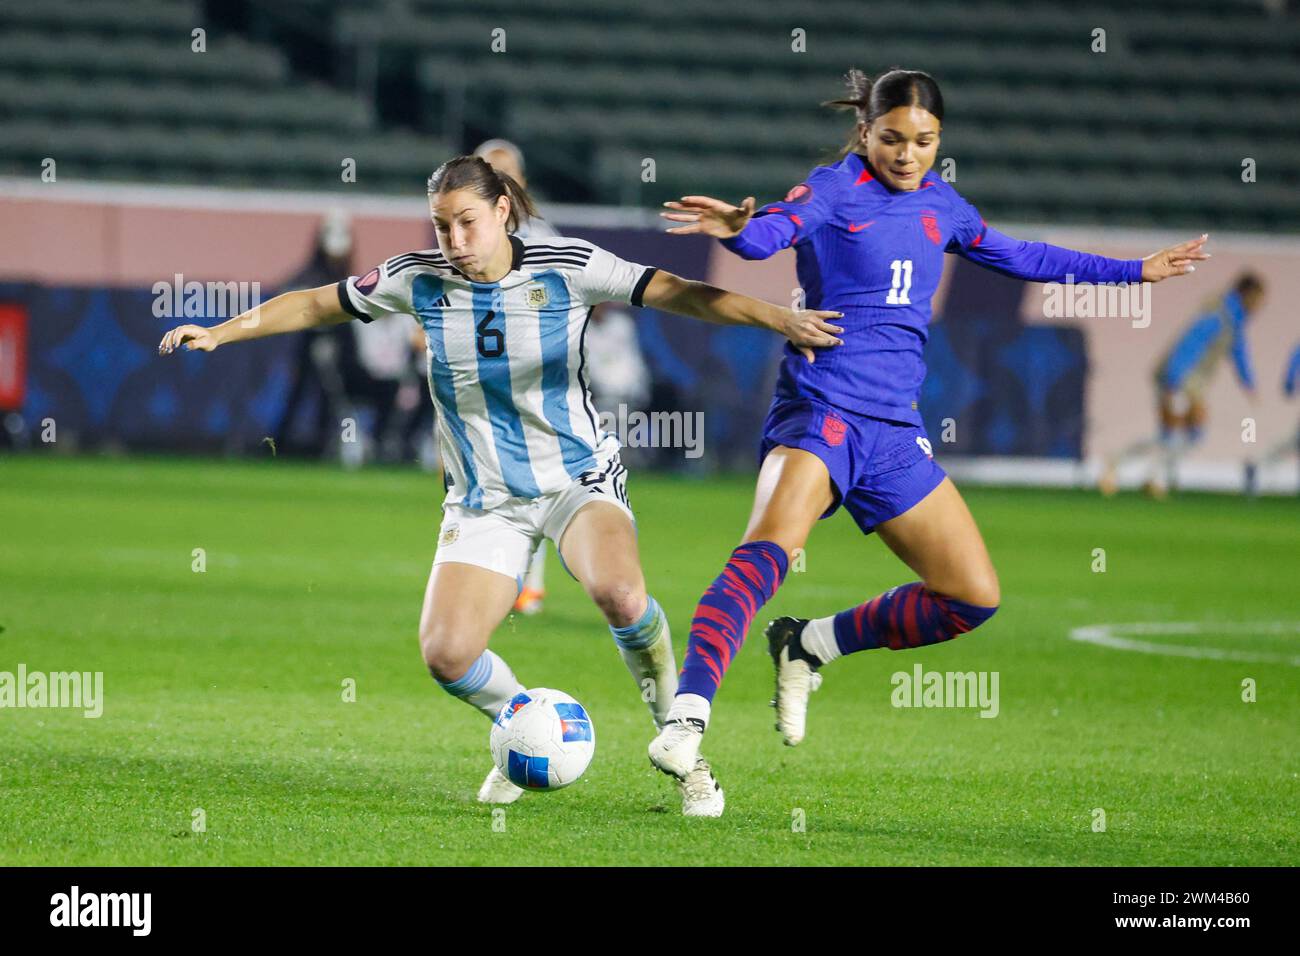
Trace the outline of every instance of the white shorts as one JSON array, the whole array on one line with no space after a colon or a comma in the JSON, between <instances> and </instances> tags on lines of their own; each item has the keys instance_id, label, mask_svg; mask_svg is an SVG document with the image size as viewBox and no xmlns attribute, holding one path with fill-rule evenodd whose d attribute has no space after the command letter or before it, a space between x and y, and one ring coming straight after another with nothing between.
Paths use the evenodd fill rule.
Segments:
<instances>
[{"instance_id":1,"label":"white shorts","mask_svg":"<svg viewBox=\"0 0 1300 956\"><path fill-rule=\"evenodd\" d=\"M468 508L458 503L445 504L434 564L457 562L485 568L513 578L520 589L533 552L544 538L552 540L557 548L567 526L580 509L593 502L606 501L623 510L635 524L626 491L627 471L616 454L604 467L581 473L566 489L533 499L513 498L489 511Z\"/></svg>"}]
</instances>

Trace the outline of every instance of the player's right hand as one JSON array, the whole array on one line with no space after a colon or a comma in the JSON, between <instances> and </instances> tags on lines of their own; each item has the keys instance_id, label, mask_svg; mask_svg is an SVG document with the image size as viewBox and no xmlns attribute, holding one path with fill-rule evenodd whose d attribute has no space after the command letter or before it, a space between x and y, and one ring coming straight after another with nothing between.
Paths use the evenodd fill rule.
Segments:
<instances>
[{"instance_id":1,"label":"player's right hand","mask_svg":"<svg viewBox=\"0 0 1300 956\"><path fill-rule=\"evenodd\" d=\"M210 352L220 344L211 329L196 325L182 325L167 332L161 340L158 351L163 355L168 354L183 346L187 350L200 350Z\"/></svg>"},{"instance_id":2,"label":"player's right hand","mask_svg":"<svg viewBox=\"0 0 1300 956\"><path fill-rule=\"evenodd\" d=\"M663 204L674 212L660 212L663 218L687 224L665 230L669 233L681 235L700 234L721 238L730 238L739 234L753 215L755 208L755 197L749 196L738 207L706 196L684 196L680 202L670 201Z\"/></svg>"}]
</instances>

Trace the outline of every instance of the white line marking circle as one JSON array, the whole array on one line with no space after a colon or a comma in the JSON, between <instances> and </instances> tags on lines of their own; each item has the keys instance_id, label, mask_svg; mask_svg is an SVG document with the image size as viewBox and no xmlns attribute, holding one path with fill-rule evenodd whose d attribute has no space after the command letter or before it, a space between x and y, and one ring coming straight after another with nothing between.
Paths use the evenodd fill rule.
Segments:
<instances>
[{"instance_id":1,"label":"white line marking circle","mask_svg":"<svg viewBox=\"0 0 1300 956\"><path fill-rule=\"evenodd\" d=\"M1193 645L1174 645L1136 639L1127 635L1163 635L1216 636L1232 634L1255 634L1300 635L1300 622L1144 622L1090 625L1073 628L1069 633L1069 639L1116 649L1169 656L1257 663L1282 663L1300 667L1300 655L1294 655L1262 651L1250 651Z\"/></svg>"}]
</instances>

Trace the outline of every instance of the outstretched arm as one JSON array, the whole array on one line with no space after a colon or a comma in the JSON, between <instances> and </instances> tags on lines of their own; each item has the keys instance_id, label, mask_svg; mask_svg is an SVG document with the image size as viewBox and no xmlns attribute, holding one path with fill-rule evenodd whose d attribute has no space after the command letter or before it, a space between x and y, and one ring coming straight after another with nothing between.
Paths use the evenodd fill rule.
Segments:
<instances>
[{"instance_id":1,"label":"outstretched arm","mask_svg":"<svg viewBox=\"0 0 1300 956\"><path fill-rule=\"evenodd\" d=\"M792 188L784 198L756 209L754 196L748 197L738 206L706 196L688 196L664 204L671 212L661 212L661 217L681 224L666 231L671 234L683 235L700 234L720 239L724 247L746 259L765 259L813 233L833 215L838 187L834 172L826 168L819 168L811 173L808 179Z\"/></svg>"},{"instance_id":2,"label":"outstretched arm","mask_svg":"<svg viewBox=\"0 0 1300 956\"><path fill-rule=\"evenodd\" d=\"M968 259L994 271L1017 278L1033 281L1065 281L1069 275L1077 282L1155 282L1194 271L1193 262L1210 258L1202 249L1208 235L1162 250L1142 259L1124 260L1081 252L1045 243L1015 239L988 226L979 238L963 248L949 249Z\"/></svg>"},{"instance_id":3,"label":"outstretched arm","mask_svg":"<svg viewBox=\"0 0 1300 956\"><path fill-rule=\"evenodd\" d=\"M340 323L353 318L341 307L337 284L332 284L313 289L284 293L216 326L183 325L168 331L160 342L159 354L168 354L183 346L187 350L211 351L223 344Z\"/></svg>"},{"instance_id":4,"label":"outstretched arm","mask_svg":"<svg viewBox=\"0 0 1300 956\"><path fill-rule=\"evenodd\" d=\"M786 337L810 362L814 361L813 348L843 345L837 336L845 330L827 321L843 317L842 313L812 310L796 311L764 302L741 294L718 288L702 282L687 280L659 269L654 273L642 295L642 304L660 310L721 324L755 326L775 331Z\"/></svg>"},{"instance_id":5,"label":"outstretched arm","mask_svg":"<svg viewBox=\"0 0 1300 956\"><path fill-rule=\"evenodd\" d=\"M754 219L755 197L748 197L738 206L705 196L684 196L681 201L670 201L663 204L672 212L660 212L663 218L684 224L667 230L669 234L683 235L700 234L718 238L726 248L746 259L764 259L789 246L796 236L796 225L787 216L765 216Z\"/></svg>"}]
</instances>

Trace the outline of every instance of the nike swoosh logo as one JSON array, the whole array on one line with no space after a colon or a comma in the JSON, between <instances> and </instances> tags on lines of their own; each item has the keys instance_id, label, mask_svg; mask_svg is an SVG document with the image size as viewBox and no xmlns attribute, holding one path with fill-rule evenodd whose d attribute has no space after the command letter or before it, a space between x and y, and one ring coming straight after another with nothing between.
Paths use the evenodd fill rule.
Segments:
<instances>
[{"instance_id":1,"label":"nike swoosh logo","mask_svg":"<svg viewBox=\"0 0 1300 956\"><path fill-rule=\"evenodd\" d=\"M848 228L851 233L856 233L874 224L874 220L872 220L860 225L857 225L850 223Z\"/></svg>"}]
</instances>

